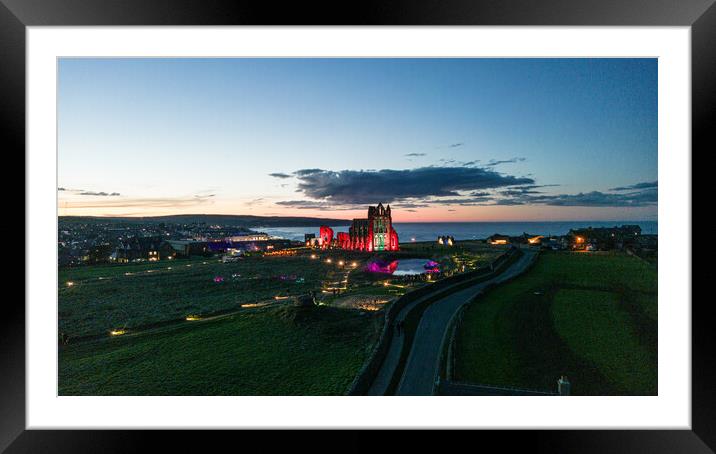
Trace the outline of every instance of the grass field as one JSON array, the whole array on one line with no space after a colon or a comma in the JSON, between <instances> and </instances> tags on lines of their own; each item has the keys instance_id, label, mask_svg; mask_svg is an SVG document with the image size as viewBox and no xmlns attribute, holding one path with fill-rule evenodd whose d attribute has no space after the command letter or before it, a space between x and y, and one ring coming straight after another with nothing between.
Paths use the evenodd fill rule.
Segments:
<instances>
[{"instance_id":1,"label":"grass field","mask_svg":"<svg viewBox=\"0 0 716 454\"><path fill-rule=\"evenodd\" d=\"M382 322L382 316L353 310L343 310L319 306L307 310L287 306L279 308L255 309L217 320L188 323L163 332L113 338L64 346L59 351L59 395L337 395L344 394L369 353Z\"/></svg>"},{"instance_id":2,"label":"grass field","mask_svg":"<svg viewBox=\"0 0 716 454\"><path fill-rule=\"evenodd\" d=\"M371 254L336 251L304 251L295 256L251 256L236 262L222 263L218 258L204 258L120 265L104 265L60 269L58 285L59 314L59 331L71 338L104 334L117 329L131 329L168 321L182 319L189 315L201 315L238 309L243 304L250 304L303 294L314 291L328 302L336 296L320 292L325 288L340 287L342 296L353 293L381 296L392 299L410 289L378 285L377 278L360 271ZM436 249L423 243L406 245L406 250L391 254L399 258L419 255L439 259L446 269L452 269L458 257L468 257L474 266L488 262L497 251L470 249L453 251ZM222 282L213 282L216 277L224 278Z\"/></svg>"},{"instance_id":3,"label":"grass field","mask_svg":"<svg viewBox=\"0 0 716 454\"><path fill-rule=\"evenodd\" d=\"M198 258L135 264L91 266L59 269L59 331L68 342L59 348L59 389L61 395L328 395L345 393L373 346L382 327L383 313L332 307L333 301L353 295L389 300L426 283L394 283L389 276L372 276L361 269L375 255L342 251L319 251L301 250L294 256L250 256L235 262L223 263L216 258ZM411 244L392 258L421 257L439 259L451 272L461 271L463 262L475 267L485 263L500 252L473 245L457 249L436 248L429 244ZM315 291L321 305L308 309L294 308L291 297ZM108 334L114 330L124 330L125 335L113 337ZM337 295L325 290L333 287L343 288ZM198 321L186 321L187 316L198 316ZM206 319L220 313L228 314L216 319Z\"/></svg>"},{"instance_id":4,"label":"grass field","mask_svg":"<svg viewBox=\"0 0 716 454\"><path fill-rule=\"evenodd\" d=\"M638 259L621 254L545 252L528 273L503 286L497 287L468 307L457 333L455 359L455 380L473 383L555 391L557 377L567 375L572 383L572 395L657 395L657 269Z\"/></svg>"}]
</instances>

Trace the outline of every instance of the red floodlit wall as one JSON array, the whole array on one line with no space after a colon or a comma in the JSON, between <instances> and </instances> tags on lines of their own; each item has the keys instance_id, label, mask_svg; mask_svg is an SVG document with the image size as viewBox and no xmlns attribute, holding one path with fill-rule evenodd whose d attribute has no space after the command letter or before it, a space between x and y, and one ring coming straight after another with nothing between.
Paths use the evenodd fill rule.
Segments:
<instances>
[{"instance_id":1,"label":"red floodlit wall","mask_svg":"<svg viewBox=\"0 0 716 454\"><path fill-rule=\"evenodd\" d=\"M399 250L399 240L398 235L394 228L393 229L391 225L390 233L389 250L395 251Z\"/></svg>"},{"instance_id":2,"label":"red floodlit wall","mask_svg":"<svg viewBox=\"0 0 716 454\"><path fill-rule=\"evenodd\" d=\"M346 232L337 232L335 244L333 241L334 235L333 230L327 226L321 226L319 234L323 248L333 247L337 246L343 249L351 250L372 252L374 249L373 239L374 241L374 220L376 216L383 217L382 222L387 221L388 235L387 242L383 249L387 251L395 251L399 250L399 238L397 233L392 226L392 221L389 207L383 211L379 208L369 207L368 219L355 219L351 229L356 228L357 222L362 222L364 227L367 220L368 231L366 235L361 234L366 230L359 230L361 236L356 235L356 230L351 230L354 236Z\"/></svg>"},{"instance_id":3,"label":"red floodlit wall","mask_svg":"<svg viewBox=\"0 0 716 454\"><path fill-rule=\"evenodd\" d=\"M338 232L337 235L337 241L340 248L347 249L352 249L351 247L349 234L346 232Z\"/></svg>"},{"instance_id":4,"label":"red floodlit wall","mask_svg":"<svg viewBox=\"0 0 716 454\"><path fill-rule=\"evenodd\" d=\"M333 239L334 233L332 229L330 227L326 226L321 226L320 229L319 233L320 237L322 240L322 246L323 248L327 248L331 243Z\"/></svg>"}]
</instances>

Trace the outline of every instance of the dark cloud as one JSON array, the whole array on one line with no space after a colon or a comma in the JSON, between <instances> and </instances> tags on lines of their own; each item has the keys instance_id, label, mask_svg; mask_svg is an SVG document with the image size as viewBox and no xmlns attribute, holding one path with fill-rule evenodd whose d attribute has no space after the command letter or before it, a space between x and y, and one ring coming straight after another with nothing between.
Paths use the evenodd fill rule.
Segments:
<instances>
[{"instance_id":1,"label":"dark cloud","mask_svg":"<svg viewBox=\"0 0 716 454\"><path fill-rule=\"evenodd\" d=\"M522 157L516 157L511 159L505 160L494 160L488 161L490 162L484 165L489 166L491 166L490 167L498 165L507 163L511 163L522 162L526 160L526 158Z\"/></svg>"},{"instance_id":2,"label":"dark cloud","mask_svg":"<svg viewBox=\"0 0 716 454\"><path fill-rule=\"evenodd\" d=\"M508 196L517 196L525 194L539 194L543 192L541 191L534 190L532 189L522 188L520 189L513 189L502 191L501 190L500 194Z\"/></svg>"},{"instance_id":3,"label":"dark cloud","mask_svg":"<svg viewBox=\"0 0 716 454\"><path fill-rule=\"evenodd\" d=\"M446 199L436 199L430 200L430 203L434 205L455 205L468 206L483 205L490 204L494 199L491 197L487 196L485 197L466 197Z\"/></svg>"},{"instance_id":4,"label":"dark cloud","mask_svg":"<svg viewBox=\"0 0 716 454\"><path fill-rule=\"evenodd\" d=\"M70 201L66 202L66 208L131 208L135 207L148 208L174 208L195 206L209 203L213 203L214 194L200 195L182 197L150 198L121 198L117 199L113 198L101 199L89 199L92 201Z\"/></svg>"},{"instance_id":5,"label":"dark cloud","mask_svg":"<svg viewBox=\"0 0 716 454\"><path fill-rule=\"evenodd\" d=\"M116 192L109 193L101 191L102 192L88 191L83 191L78 193L80 194L78 195L97 196L120 196L120 193Z\"/></svg>"},{"instance_id":6,"label":"dark cloud","mask_svg":"<svg viewBox=\"0 0 716 454\"><path fill-rule=\"evenodd\" d=\"M299 178L298 190L311 199L325 201L335 205L375 203L379 201L390 203L407 199L421 199L432 197L460 196L459 191L473 191L535 183L533 179L502 174L490 169L475 167L423 167L414 169L396 170L387 169L379 170L344 170L339 172L316 169L303 169L293 173Z\"/></svg>"},{"instance_id":7,"label":"dark cloud","mask_svg":"<svg viewBox=\"0 0 716 454\"><path fill-rule=\"evenodd\" d=\"M290 200L288 201L281 201L275 202L276 205L304 210L313 209L335 210L337 211L359 209L365 208L361 205L339 205L328 202L322 201L300 200Z\"/></svg>"},{"instance_id":8,"label":"dark cloud","mask_svg":"<svg viewBox=\"0 0 716 454\"><path fill-rule=\"evenodd\" d=\"M537 195L526 194L511 198L500 199L495 202L499 205L520 205L533 204L555 206L611 207L636 207L654 205L658 202L658 195L656 190L649 189L630 193L615 194L596 191L575 194Z\"/></svg>"},{"instance_id":9,"label":"dark cloud","mask_svg":"<svg viewBox=\"0 0 716 454\"><path fill-rule=\"evenodd\" d=\"M644 182L622 187L611 188L610 191L624 191L633 190L652 189L658 187L658 181L651 182Z\"/></svg>"},{"instance_id":10,"label":"dark cloud","mask_svg":"<svg viewBox=\"0 0 716 454\"><path fill-rule=\"evenodd\" d=\"M404 156L409 157L419 157L426 156L426 153L409 153L404 155Z\"/></svg>"},{"instance_id":11,"label":"dark cloud","mask_svg":"<svg viewBox=\"0 0 716 454\"><path fill-rule=\"evenodd\" d=\"M284 179L291 178L291 175L283 173L277 172L275 173L270 173L269 176L273 176L272 177Z\"/></svg>"},{"instance_id":12,"label":"dark cloud","mask_svg":"<svg viewBox=\"0 0 716 454\"><path fill-rule=\"evenodd\" d=\"M321 169L314 168L312 169L302 169L295 172L294 173L295 176L301 177L308 176L313 174L325 172L325 171Z\"/></svg>"},{"instance_id":13,"label":"dark cloud","mask_svg":"<svg viewBox=\"0 0 716 454\"><path fill-rule=\"evenodd\" d=\"M467 162L454 159L450 159L442 158L438 160L442 165L455 166L463 166L468 167L477 165L480 161L480 160L467 161Z\"/></svg>"},{"instance_id":14,"label":"dark cloud","mask_svg":"<svg viewBox=\"0 0 716 454\"><path fill-rule=\"evenodd\" d=\"M459 143L454 143L449 145L448 148L456 148L460 147L464 145L465 144L461 142Z\"/></svg>"},{"instance_id":15,"label":"dark cloud","mask_svg":"<svg viewBox=\"0 0 716 454\"><path fill-rule=\"evenodd\" d=\"M422 208L427 207L430 205L426 203L402 202L401 202L397 204L392 205L394 206L393 207L401 209L410 208Z\"/></svg>"}]
</instances>

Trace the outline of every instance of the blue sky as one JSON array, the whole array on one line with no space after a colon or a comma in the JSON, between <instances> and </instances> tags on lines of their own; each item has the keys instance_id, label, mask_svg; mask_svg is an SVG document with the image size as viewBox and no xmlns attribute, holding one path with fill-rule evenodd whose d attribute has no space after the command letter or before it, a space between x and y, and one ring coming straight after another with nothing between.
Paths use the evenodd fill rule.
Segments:
<instances>
[{"instance_id":1,"label":"blue sky","mask_svg":"<svg viewBox=\"0 0 716 454\"><path fill-rule=\"evenodd\" d=\"M601 220L656 219L657 141L657 59L112 59L60 59L58 79L59 196L61 214L132 215L207 213L325 216L347 218L361 214L370 200L392 203L398 220Z\"/></svg>"}]
</instances>

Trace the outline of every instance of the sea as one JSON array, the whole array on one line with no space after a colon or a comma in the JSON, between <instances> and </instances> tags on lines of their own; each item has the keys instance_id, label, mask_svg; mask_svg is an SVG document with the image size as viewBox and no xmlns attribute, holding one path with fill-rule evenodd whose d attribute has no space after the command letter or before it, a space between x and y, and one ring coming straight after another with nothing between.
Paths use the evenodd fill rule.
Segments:
<instances>
[{"instance_id":1,"label":"sea","mask_svg":"<svg viewBox=\"0 0 716 454\"><path fill-rule=\"evenodd\" d=\"M658 234L658 221L551 221L549 222L456 222L434 223L397 223L393 224L401 242L414 241L434 241L439 236L451 236L458 240L484 239L496 233L512 236L516 236L525 233L533 235L552 235L557 236L567 234L572 229L591 227L612 227L627 224L640 226L643 234ZM309 227L258 227L254 229L266 233L275 237L294 240L304 240L305 233L313 233L318 236L320 226L311 226ZM332 227L335 232L348 231L348 225L339 227Z\"/></svg>"}]
</instances>

